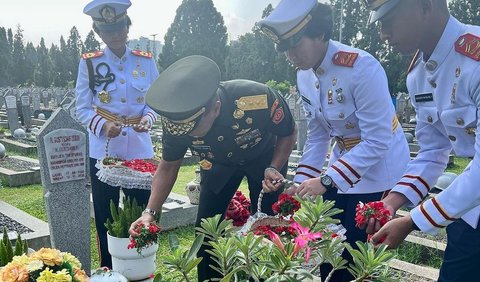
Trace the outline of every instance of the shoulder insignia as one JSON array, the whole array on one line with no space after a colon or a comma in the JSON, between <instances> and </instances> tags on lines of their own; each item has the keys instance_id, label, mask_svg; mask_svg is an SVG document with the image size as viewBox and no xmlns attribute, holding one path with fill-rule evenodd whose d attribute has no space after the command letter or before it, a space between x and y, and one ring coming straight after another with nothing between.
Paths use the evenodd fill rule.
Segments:
<instances>
[{"instance_id":1,"label":"shoulder insignia","mask_svg":"<svg viewBox=\"0 0 480 282\"><path fill-rule=\"evenodd\" d=\"M267 96L266 94L262 94L260 95L250 96L246 96L242 97L235 101L237 108L244 111L255 110L268 109Z\"/></svg>"},{"instance_id":2,"label":"shoulder insignia","mask_svg":"<svg viewBox=\"0 0 480 282\"><path fill-rule=\"evenodd\" d=\"M468 57L477 61L480 61L480 37L478 37L478 36L468 33L459 37L455 43L455 50L460 53Z\"/></svg>"},{"instance_id":3,"label":"shoulder insignia","mask_svg":"<svg viewBox=\"0 0 480 282\"><path fill-rule=\"evenodd\" d=\"M358 56L358 53L354 53L342 51L340 51L335 54L332 59L332 62L336 65L348 67L353 67L354 64Z\"/></svg>"},{"instance_id":4,"label":"shoulder insignia","mask_svg":"<svg viewBox=\"0 0 480 282\"><path fill-rule=\"evenodd\" d=\"M86 60L87 59L95 58L103 56L104 52L102 51L94 51L96 52L91 52L82 54L81 57Z\"/></svg>"},{"instance_id":5,"label":"shoulder insignia","mask_svg":"<svg viewBox=\"0 0 480 282\"><path fill-rule=\"evenodd\" d=\"M142 51L138 50L133 50L130 52L134 55L147 58L152 58L153 56L151 52Z\"/></svg>"},{"instance_id":6,"label":"shoulder insignia","mask_svg":"<svg viewBox=\"0 0 480 282\"><path fill-rule=\"evenodd\" d=\"M413 57L407 70L407 74L409 74L413 69L416 65L420 54L420 50L417 50Z\"/></svg>"}]
</instances>

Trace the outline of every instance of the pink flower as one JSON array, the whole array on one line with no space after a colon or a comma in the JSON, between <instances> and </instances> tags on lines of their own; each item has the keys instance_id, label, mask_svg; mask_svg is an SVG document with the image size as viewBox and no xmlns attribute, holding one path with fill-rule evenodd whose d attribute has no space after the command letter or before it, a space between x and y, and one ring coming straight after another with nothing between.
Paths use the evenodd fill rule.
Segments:
<instances>
[{"instance_id":1,"label":"pink flower","mask_svg":"<svg viewBox=\"0 0 480 282\"><path fill-rule=\"evenodd\" d=\"M306 254L305 259L307 263L308 261L311 253L311 249L308 245L308 242L313 241L322 237L322 234L318 232L316 233L310 233L308 227L304 227L300 226L296 221L292 225L293 228L297 231L298 235L294 240L294 244L295 244L293 253L291 254L294 256L302 249L306 248Z\"/></svg>"},{"instance_id":2,"label":"pink flower","mask_svg":"<svg viewBox=\"0 0 480 282\"><path fill-rule=\"evenodd\" d=\"M279 235L274 232L270 230L268 231L266 231L270 239L284 254L285 255L287 255L284 245L279 236Z\"/></svg>"}]
</instances>

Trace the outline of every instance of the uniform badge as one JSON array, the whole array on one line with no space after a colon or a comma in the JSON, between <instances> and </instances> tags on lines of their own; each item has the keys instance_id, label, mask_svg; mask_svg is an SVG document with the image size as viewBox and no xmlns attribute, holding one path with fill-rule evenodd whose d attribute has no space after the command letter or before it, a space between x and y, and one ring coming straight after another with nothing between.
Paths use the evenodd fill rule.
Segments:
<instances>
[{"instance_id":1,"label":"uniform badge","mask_svg":"<svg viewBox=\"0 0 480 282\"><path fill-rule=\"evenodd\" d=\"M224 137L222 136L218 136L217 139L220 143L221 142L224 140Z\"/></svg>"},{"instance_id":2,"label":"uniform badge","mask_svg":"<svg viewBox=\"0 0 480 282\"><path fill-rule=\"evenodd\" d=\"M236 119L241 119L244 115L244 111L240 109L236 109L233 114L233 117Z\"/></svg>"},{"instance_id":3,"label":"uniform badge","mask_svg":"<svg viewBox=\"0 0 480 282\"><path fill-rule=\"evenodd\" d=\"M234 130L240 129L239 128L239 124L237 123L234 124L230 127Z\"/></svg>"},{"instance_id":4,"label":"uniform badge","mask_svg":"<svg viewBox=\"0 0 480 282\"><path fill-rule=\"evenodd\" d=\"M94 51L96 52L85 53L80 56L84 59L86 59L95 58L103 56L104 52L102 51Z\"/></svg>"},{"instance_id":5,"label":"uniform badge","mask_svg":"<svg viewBox=\"0 0 480 282\"><path fill-rule=\"evenodd\" d=\"M147 52L139 50L132 50L131 53L136 56L148 58L152 58L153 56L151 52Z\"/></svg>"},{"instance_id":6,"label":"uniform badge","mask_svg":"<svg viewBox=\"0 0 480 282\"><path fill-rule=\"evenodd\" d=\"M205 159L202 159L199 163L200 167L204 170L210 170L212 167L212 163L209 161Z\"/></svg>"},{"instance_id":7,"label":"uniform badge","mask_svg":"<svg viewBox=\"0 0 480 282\"><path fill-rule=\"evenodd\" d=\"M241 135L245 134L251 130L251 128L246 128L248 129L243 129L240 131L235 134L237 135Z\"/></svg>"},{"instance_id":8,"label":"uniform badge","mask_svg":"<svg viewBox=\"0 0 480 282\"><path fill-rule=\"evenodd\" d=\"M275 112L274 117L273 115L272 121L273 123L278 124L284 119L284 113L283 108L279 107L281 108L278 108Z\"/></svg>"},{"instance_id":9,"label":"uniform badge","mask_svg":"<svg viewBox=\"0 0 480 282\"><path fill-rule=\"evenodd\" d=\"M333 92L330 88L327 93L328 103L329 104L333 104Z\"/></svg>"},{"instance_id":10,"label":"uniform badge","mask_svg":"<svg viewBox=\"0 0 480 282\"><path fill-rule=\"evenodd\" d=\"M266 93L261 95L249 96L242 97L239 99L235 101L237 108L244 111L255 110L267 109L268 107L267 101L267 97Z\"/></svg>"},{"instance_id":11,"label":"uniform badge","mask_svg":"<svg viewBox=\"0 0 480 282\"><path fill-rule=\"evenodd\" d=\"M454 104L456 99L456 91L457 85L458 84L454 83L452 90L450 102L452 103L450 104Z\"/></svg>"},{"instance_id":12,"label":"uniform badge","mask_svg":"<svg viewBox=\"0 0 480 282\"><path fill-rule=\"evenodd\" d=\"M208 152L207 155L208 158L213 159L214 159L214 156L212 152Z\"/></svg>"},{"instance_id":13,"label":"uniform badge","mask_svg":"<svg viewBox=\"0 0 480 282\"><path fill-rule=\"evenodd\" d=\"M277 98L272 105L270 112L270 116L272 117L275 111L279 104L279 99Z\"/></svg>"},{"instance_id":14,"label":"uniform badge","mask_svg":"<svg viewBox=\"0 0 480 282\"><path fill-rule=\"evenodd\" d=\"M144 103L144 99L146 99L142 96L138 96L140 97L137 97L136 101L138 102L136 103L143 104Z\"/></svg>"},{"instance_id":15,"label":"uniform badge","mask_svg":"<svg viewBox=\"0 0 480 282\"><path fill-rule=\"evenodd\" d=\"M433 93L420 93L415 95L415 102L428 102L433 101Z\"/></svg>"},{"instance_id":16,"label":"uniform badge","mask_svg":"<svg viewBox=\"0 0 480 282\"><path fill-rule=\"evenodd\" d=\"M100 10L100 15L101 15L105 23L112 23L115 21L116 15L115 9L113 7L106 5Z\"/></svg>"},{"instance_id":17,"label":"uniform badge","mask_svg":"<svg viewBox=\"0 0 480 282\"><path fill-rule=\"evenodd\" d=\"M335 86L336 86L337 82L337 78L333 78L332 81L332 85Z\"/></svg>"},{"instance_id":18,"label":"uniform badge","mask_svg":"<svg viewBox=\"0 0 480 282\"><path fill-rule=\"evenodd\" d=\"M145 77L146 76L146 72L144 71L142 71L141 74L142 77Z\"/></svg>"},{"instance_id":19,"label":"uniform badge","mask_svg":"<svg viewBox=\"0 0 480 282\"><path fill-rule=\"evenodd\" d=\"M230 151L227 155L228 158L232 157L233 153L231 152Z\"/></svg>"},{"instance_id":20,"label":"uniform badge","mask_svg":"<svg viewBox=\"0 0 480 282\"><path fill-rule=\"evenodd\" d=\"M245 122L250 125L251 124L253 123L253 119L251 117L247 117L249 118L246 118Z\"/></svg>"},{"instance_id":21,"label":"uniform badge","mask_svg":"<svg viewBox=\"0 0 480 282\"><path fill-rule=\"evenodd\" d=\"M342 51L340 51L335 54L332 59L333 63L336 65L348 67L353 67L354 64L358 56L358 53L354 53Z\"/></svg>"},{"instance_id":22,"label":"uniform badge","mask_svg":"<svg viewBox=\"0 0 480 282\"><path fill-rule=\"evenodd\" d=\"M460 53L474 60L479 61L480 61L480 37L477 36L469 33L463 35L459 37L455 44L455 50Z\"/></svg>"},{"instance_id":23,"label":"uniform badge","mask_svg":"<svg viewBox=\"0 0 480 282\"><path fill-rule=\"evenodd\" d=\"M132 74L134 78L138 78L139 73L138 72L137 70L133 70Z\"/></svg>"},{"instance_id":24,"label":"uniform badge","mask_svg":"<svg viewBox=\"0 0 480 282\"><path fill-rule=\"evenodd\" d=\"M194 145L203 145L204 143L204 141L202 140L193 140L192 143Z\"/></svg>"},{"instance_id":25,"label":"uniform badge","mask_svg":"<svg viewBox=\"0 0 480 282\"><path fill-rule=\"evenodd\" d=\"M105 104L107 104L111 102L111 97L109 93L107 91L103 90L98 93L98 97L101 102Z\"/></svg>"},{"instance_id":26,"label":"uniform badge","mask_svg":"<svg viewBox=\"0 0 480 282\"><path fill-rule=\"evenodd\" d=\"M336 90L337 95L336 98L337 102L342 103L343 103L344 99L343 90L344 89L340 88Z\"/></svg>"}]
</instances>

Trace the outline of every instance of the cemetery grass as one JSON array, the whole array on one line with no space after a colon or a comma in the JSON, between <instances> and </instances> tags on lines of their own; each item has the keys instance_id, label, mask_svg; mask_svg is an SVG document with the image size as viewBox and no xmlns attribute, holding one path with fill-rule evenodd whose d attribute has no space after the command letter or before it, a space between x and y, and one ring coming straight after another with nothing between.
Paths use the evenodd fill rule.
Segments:
<instances>
[{"instance_id":1,"label":"cemetery grass","mask_svg":"<svg viewBox=\"0 0 480 282\"><path fill-rule=\"evenodd\" d=\"M0 189L0 199L42 220L47 221L47 217L43 197L43 190L41 185L27 185L25 186L12 188L6 187ZM157 253L157 272L161 272L164 277L173 277L160 262L162 256L170 253L168 243L168 234L175 234L179 239L181 246L186 249L190 247L194 237L194 227L191 225L162 233L159 240L159 249ZM443 259L434 253L426 259L417 245L406 242L396 251L397 258L409 262L439 268L442 260ZM186 195L185 190L186 184L195 178L195 165L189 166L182 166L176 183L172 191L179 194ZM96 232L94 224L92 219L91 224L91 239L92 261L92 269L99 267L98 260L98 255L96 243ZM469 159L455 158L455 164L446 170L460 174L469 162ZM240 188L245 194L249 194L245 181L241 184ZM196 269L191 274L192 279L196 279ZM35 158L37 156L28 156Z\"/></svg>"}]
</instances>

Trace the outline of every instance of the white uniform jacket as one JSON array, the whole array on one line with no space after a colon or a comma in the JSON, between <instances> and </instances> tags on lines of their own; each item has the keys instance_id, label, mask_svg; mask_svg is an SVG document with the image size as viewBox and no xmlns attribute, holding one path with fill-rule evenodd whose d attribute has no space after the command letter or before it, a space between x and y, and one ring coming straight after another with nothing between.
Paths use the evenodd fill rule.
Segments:
<instances>
[{"instance_id":1,"label":"white uniform jacket","mask_svg":"<svg viewBox=\"0 0 480 282\"><path fill-rule=\"evenodd\" d=\"M118 58L107 46L103 51L99 51L82 55L79 66L76 89L76 112L78 119L89 129L90 157L101 160L105 155L106 134L101 128L107 120L99 114L97 108L103 109L123 119L148 117L152 125L157 117L154 111L145 104L145 95L152 82L158 77L158 71L154 60L149 53L134 51L128 48L122 58ZM124 159L149 158L153 157L153 148L149 132L138 133L130 127L125 127L117 138L112 138L108 147L108 155ZM98 65L104 62L110 69L110 73L114 74L114 81L108 84L104 90L105 82L94 87L97 93L93 93L89 87L89 77L86 60L87 56L92 61L94 73L105 77L109 70L104 64ZM108 97L99 97L99 93L103 90L108 91Z\"/></svg>"},{"instance_id":2,"label":"white uniform jacket","mask_svg":"<svg viewBox=\"0 0 480 282\"><path fill-rule=\"evenodd\" d=\"M474 135L479 125L480 93L480 27L463 24L451 16L447 25L433 53L427 61L419 52L415 64L407 77L407 87L417 114L416 137L421 148L416 158L410 162L404 176L393 190L404 194L414 206L419 204L446 168L449 153L453 150L457 156L474 157L468 166L447 189L434 198L423 203L410 212L416 225L424 231L433 233L440 227L444 227L461 216L470 225L475 228L479 220L480 208L480 134Z\"/></svg>"},{"instance_id":3,"label":"white uniform jacket","mask_svg":"<svg viewBox=\"0 0 480 282\"><path fill-rule=\"evenodd\" d=\"M299 183L306 179L320 176L329 148L332 137L361 141L351 149L346 149L337 141L331 152L328 167L325 173L331 177L340 193L360 194L385 191L391 188L401 178L409 160L409 149L401 127L398 122L388 88L387 77L380 63L367 52L330 40L325 58L317 70L298 71L297 76L298 89L302 97L308 124L307 141L294 180Z\"/></svg>"}]
</instances>

